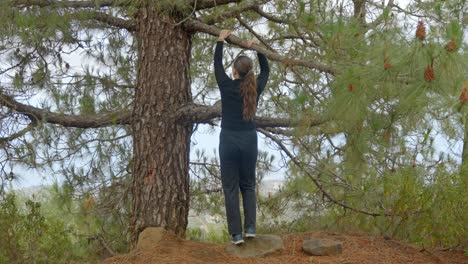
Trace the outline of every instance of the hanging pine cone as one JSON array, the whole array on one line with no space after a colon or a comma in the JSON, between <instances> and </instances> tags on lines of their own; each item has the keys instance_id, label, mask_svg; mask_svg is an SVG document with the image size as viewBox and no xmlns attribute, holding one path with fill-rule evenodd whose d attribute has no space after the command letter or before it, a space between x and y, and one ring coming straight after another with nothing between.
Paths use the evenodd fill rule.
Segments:
<instances>
[{"instance_id":1,"label":"hanging pine cone","mask_svg":"<svg viewBox=\"0 0 468 264\"><path fill-rule=\"evenodd\" d=\"M462 103L467 103L468 101L468 89L463 89L460 95L459 99L461 102Z\"/></svg>"},{"instance_id":2,"label":"hanging pine cone","mask_svg":"<svg viewBox=\"0 0 468 264\"><path fill-rule=\"evenodd\" d=\"M355 91L354 90L354 88L353 84L349 84L348 86L348 90L351 92Z\"/></svg>"},{"instance_id":3,"label":"hanging pine cone","mask_svg":"<svg viewBox=\"0 0 468 264\"><path fill-rule=\"evenodd\" d=\"M423 21L421 19L418 23L417 29L416 32L416 38L420 39L421 41L425 40L426 34L425 26Z\"/></svg>"},{"instance_id":4,"label":"hanging pine cone","mask_svg":"<svg viewBox=\"0 0 468 264\"><path fill-rule=\"evenodd\" d=\"M425 80L430 82L434 80L435 80L434 70L433 69L432 65L428 65L425 71L424 76Z\"/></svg>"},{"instance_id":5,"label":"hanging pine cone","mask_svg":"<svg viewBox=\"0 0 468 264\"><path fill-rule=\"evenodd\" d=\"M451 40L451 41L446 44L445 48L448 52L452 52L456 51L457 47L457 45L453 37Z\"/></svg>"},{"instance_id":6,"label":"hanging pine cone","mask_svg":"<svg viewBox=\"0 0 468 264\"><path fill-rule=\"evenodd\" d=\"M462 104L467 103L468 103L468 83L466 83L462 90L461 95L460 93L459 99Z\"/></svg>"},{"instance_id":7,"label":"hanging pine cone","mask_svg":"<svg viewBox=\"0 0 468 264\"><path fill-rule=\"evenodd\" d=\"M392 63L391 65L390 60L388 56L387 55L384 59L384 70L387 70L391 68L392 67Z\"/></svg>"}]
</instances>

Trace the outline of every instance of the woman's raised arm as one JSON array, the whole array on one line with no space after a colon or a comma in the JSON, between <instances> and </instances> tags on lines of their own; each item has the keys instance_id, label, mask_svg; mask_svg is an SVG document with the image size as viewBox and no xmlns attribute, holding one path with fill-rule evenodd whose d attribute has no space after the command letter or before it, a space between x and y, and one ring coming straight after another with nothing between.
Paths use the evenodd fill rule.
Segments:
<instances>
[{"instance_id":1,"label":"woman's raised arm","mask_svg":"<svg viewBox=\"0 0 468 264\"><path fill-rule=\"evenodd\" d=\"M258 77L257 78L257 91L259 95L264 89L268 80L270 71L268 61L265 55L257 51L257 55L259 60L260 69L260 73ZM255 40L248 40L247 43L247 47L250 48L254 45L256 44L258 45L257 41Z\"/></svg>"},{"instance_id":2,"label":"woman's raised arm","mask_svg":"<svg viewBox=\"0 0 468 264\"><path fill-rule=\"evenodd\" d=\"M223 52L224 40L229 36L231 32L227 30L222 30L220 33L216 46L215 50L214 59L214 65L216 81L217 81L219 87L221 87L221 84L227 81L231 80L226 73L223 66L222 60Z\"/></svg>"},{"instance_id":3,"label":"woman's raised arm","mask_svg":"<svg viewBox=\"0 0 468 264\"><path fill-rule=\"evenodd\" d=\"M257 83L258 91L259 93L263 92L269 77L269 71L270 73L269 65L268 61L265 55L259 52L257 52L257 54L259 61L260 69L260 73L258 77L257 78Z\"/></svg>"}]
</instances>

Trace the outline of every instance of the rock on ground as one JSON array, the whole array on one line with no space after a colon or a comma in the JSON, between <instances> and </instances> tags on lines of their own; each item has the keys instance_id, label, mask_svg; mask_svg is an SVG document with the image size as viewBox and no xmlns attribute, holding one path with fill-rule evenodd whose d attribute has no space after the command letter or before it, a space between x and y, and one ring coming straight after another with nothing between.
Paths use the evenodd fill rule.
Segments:
<instances>
[{"instance_id":1,"label":"rock on ground","mask_svg":"<svg viewBox=\"0 0 468 264\"><path fill-rule=\"evenodd\" d=\"M303 245L302 249L307 253L311 255L320 256L329 256L341 254L343 250L342 242L335 241L326 239L314 239L310 240L303 241Z\"/></svg>"},{"instance_id":2,"label":"rock on ground","mask_svg":"<svg viewBox=\"0 0 468 264\"><path fill-rule=\"evenodd\" d=\"M231 254L240 257L261 257L272 254L276 252L280 252L283 248L283 241L280 236L270 235L258 235L254 238L245 239L245 243L239 245L235 245L230 242L225 248L226 251Z\"/></svg>"},{"instance_id":3,"label":"rock on ground","mask_svg":"<svg viewBox=\"0 0 468 264\"><path fill-rule=\"evenodd\" d=\"M156 244L162 240L164 236L167 232L164 228L160 227L149 227L145 229L139 235L138 241L137 243L136 250L143 251L148 251L153 249L156 245Z\"/></svg>"}]
</instances>

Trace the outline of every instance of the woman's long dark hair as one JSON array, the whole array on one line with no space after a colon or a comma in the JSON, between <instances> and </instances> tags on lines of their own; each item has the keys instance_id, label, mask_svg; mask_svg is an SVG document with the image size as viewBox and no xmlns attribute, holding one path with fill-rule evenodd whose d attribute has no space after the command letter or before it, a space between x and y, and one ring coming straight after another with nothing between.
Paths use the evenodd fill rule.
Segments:
<instances>
[{"instance_id":1,"label":"woman's long dark hair","mask_svg":"<svg viewBox=\"0 0 468 264\"><path fill-rule=\"evenodd\" d=\"M255 117L257 104L256 99L257 99L256 80L255 76L253 72L253 62L249 57L241 55L242 56L237 57L233 65L242 80L240 85L240 89L241 95L243 99L243 119L246 121L251 121Z\"/></svg>"}]
</instances>

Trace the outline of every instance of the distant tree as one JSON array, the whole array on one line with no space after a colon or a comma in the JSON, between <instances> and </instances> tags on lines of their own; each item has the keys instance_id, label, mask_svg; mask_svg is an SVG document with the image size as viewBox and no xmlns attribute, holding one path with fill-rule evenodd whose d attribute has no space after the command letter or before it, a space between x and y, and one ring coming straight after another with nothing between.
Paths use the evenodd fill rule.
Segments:
<instances>
[{"instance_id":1,"label":"distant tree","mask_svg":"<svg viewBox=\"0 0 468 264\"><path fill-rule=\"evenodd\" d=\"M226 40L234 47L246 48L246 36L254 36L262 44L252 47L275 62L266 97L262 102L256 122L259 130L278 144L294 165L292 171L309 175L325 200L357 212L377 216L394 213L347 197L348 191L371 186L387 174L408 166L430 168L433 164L432 120L443 112L452 120L466 112L466 102L457 98L466 76L466 44L463 40L465 2L461 1L414 3L404 10L391 0L386 3L360 0L347 1L225 0L85 0L81 1L31 0L7 0L0 3L1 108L0 119L2 130L0 139L2 180L13 163L60 168L72 184L80 186L116 186L131 174L130 192L132 199L130 227L133 243L141 231L148 226L161 226L182 235L186 230L189 206L189 161L190 139L196 124L211 123L220 116L220 105L210 98L218 98L212 72L212 47L221 28L235 29L235 34ZM407 24L400 20L405 17L421 19L416 30L417 21ZM457 103L460 111L452 111ZM414 133L415 141L408 141ZM78 56L82 61L71 61Z\"/></svg>"}]
</instances>

